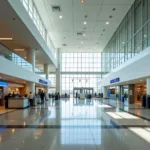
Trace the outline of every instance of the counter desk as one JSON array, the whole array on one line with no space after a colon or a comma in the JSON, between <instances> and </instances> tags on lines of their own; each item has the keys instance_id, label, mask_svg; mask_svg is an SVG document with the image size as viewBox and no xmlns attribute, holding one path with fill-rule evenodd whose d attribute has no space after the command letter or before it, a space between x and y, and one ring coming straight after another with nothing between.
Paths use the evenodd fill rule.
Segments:
<instances>
[{"instance_id":1,"label":"counter desk","mask_svg":"<svg viewBox=\"0 0 150 150\"><path fill-rule=\"evenodd\" d=\"M23 109L29 107L29 102L28 98L9 98L8 103L8 108L12 108L11 109L13 108L18 109Z\"/></svg>"}]
</instances>

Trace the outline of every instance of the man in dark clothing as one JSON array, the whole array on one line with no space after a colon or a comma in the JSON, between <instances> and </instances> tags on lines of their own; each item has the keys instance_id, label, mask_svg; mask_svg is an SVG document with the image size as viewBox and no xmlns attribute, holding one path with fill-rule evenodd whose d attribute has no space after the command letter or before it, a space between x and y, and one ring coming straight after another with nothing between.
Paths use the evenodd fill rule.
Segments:
<instances>
[{"instance_id":1,"label":"man in dark clothing","mask_svg":"<svg viewBox=\"0 0 150 150\"><path fill-rule=\"evenodd\" d=\"M78 97L78 93L76 91L76 100Z\"/></svg>"},{"instance_id":2,"label":"man in dark clothing","mask_svg":"<svg viewBox=\"0 0 150 150\"><path fill-rule=\"evenodd\" d=\"M55 96L55 100L59 100L59 95L57 93Z\"/></svg>"},{"instance_id":3,"label":"man in dark clothing","mask_svg":"<svg viewBox=\"0 0 150 150\"><path fill-rule=\"evenodd\" d=\"M44 92L42 91L40 96L41 98L41 103L44 104L44 100L45 96Z\"/></svg>"}]
</instances>

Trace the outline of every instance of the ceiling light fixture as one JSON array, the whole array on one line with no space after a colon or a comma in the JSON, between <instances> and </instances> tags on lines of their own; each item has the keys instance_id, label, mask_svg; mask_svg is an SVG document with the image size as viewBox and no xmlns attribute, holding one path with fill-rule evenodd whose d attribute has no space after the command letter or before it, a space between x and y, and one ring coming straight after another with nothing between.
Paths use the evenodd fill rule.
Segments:
<instances>
[{"instance_id":1,"label":"ceiling light fixture","mask_svg":"<svg viewBox=\"0 0 150 150\"><path fill-rule=\"evenodd\" d=\"M86 23L88 22L84 21L84 25L88 24Z\"/></svg>"},{"instance_id":2,"label":"ceiling light fixture","mask_svg":"<svg viewBox=\"0 0 150 150\"><path fill-rule=\"evenodd\" d=\"M13 40L13 38L0 38L0 40Z\"/></svg>"},{"instance_id":3,"label":"ceiling light fixture","mask_svg":"<svg viewBox=\"0 0 150 150\"><path fill-rule=\"evenodd\" d=\"M84 38L86 35L87 34L83 34Z\"/></svg>"},{"instance_id":4,"label":"ceiling light fixture","mask_svg":"<svg viewBox=\"0 0 150 150\"><path fill-rule=\"evenodd\" d=\"M81 3L84 3L84 0L81 0Z\"/></svg>"},{"instance_id":5,"label":"ceiling light fixture","mask_svg":"<svg viewBox=\"0 0 150 150\"><path fill-rule=\"evenodd\" d=\"M81 44L83 44L83 41L81 41Z\"/></svg>"},{"instance_id":6,"label":"ceiling light fixture","mask_svg":"<svg viewBox=\"0 0 150 150\"><path fill-rule=\"evenodd\" d=\"M24 51L24 49L13 49L16 51Z\"/></svg>"},{"instance_id":7,"label":"ceiling light fixture","mask_svg":"<svg viewBox=\"0 0 150 150\"><path fill-rule=\"evenodd\" d=\"M107 21L106 24L107 25L109 25L111 23Z\"/></svg>"},{"instance_id":8,"label":"ceiling light fixture","mask_svg":"<svg viewBox=\"0 0 150 150\"><path fill-rule=\"evenodd\" d=\"M64 17L61 15L58 17L61 19Z\"/></svg>"}]
</instances>

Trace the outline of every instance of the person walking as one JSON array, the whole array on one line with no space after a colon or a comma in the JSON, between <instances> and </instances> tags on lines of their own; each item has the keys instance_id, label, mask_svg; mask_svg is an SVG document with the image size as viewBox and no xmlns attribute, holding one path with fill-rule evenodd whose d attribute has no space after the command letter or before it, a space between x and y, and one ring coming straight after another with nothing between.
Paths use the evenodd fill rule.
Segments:
<instances>
[{"instance_id":1,"label":"person walking","mask_svg":"<svg viewBox=\"0 0 150 150\"><path fill-rule=\"evenodd\" d=\"M41 103L44 104L44 100L45 96L44 92L42 90L40 97L41 95Z\"/></svg>"},{"instance_id":2,"label":"person walking","mask_svg":"<svg viewBox=\"0 0 150 150\"><path fill-rule=\"evenodd\" d=\"M34 97L32 93L33 92L30 92L29 96L28 99L29 97L30 106L32 106L33 98Z\"/></svg>"}]
</instances>

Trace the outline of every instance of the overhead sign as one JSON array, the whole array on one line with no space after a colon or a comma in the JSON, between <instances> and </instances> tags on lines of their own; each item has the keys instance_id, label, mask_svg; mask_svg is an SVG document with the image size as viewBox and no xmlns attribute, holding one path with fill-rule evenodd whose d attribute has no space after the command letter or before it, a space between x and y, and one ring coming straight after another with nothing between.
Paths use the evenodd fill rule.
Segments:
<instances>
[{"instance_id":1,"label":"overhead sign","mask_svg":"<svg viewBox=\"0 0 150 150\"><path fill-rule=\"evenodd\" d=\"M4 87L8 87L8 83L6 82L0 81L0 86Z\"/></svg>"},{"instance_id":2,"label":"overhead sign","mask_svg":"<svg viewBox=\"0 0 150 150\"><path fill-rule=\"evenodd\" d=\"M113 79L109 82L112 84L115 83L120 82L120 78L118 77L118 78Z\"/></svg>"},{"instance_id":3,"label":"overhead sign","mask_svg":"<svg viewBox=\"0 0 150 150\"><path fill-rule=\"evenodd\" d=\"M48 82L41 79L39 79L39 83L43 84L48 85Z\"/></svg>"}]
</instances>

